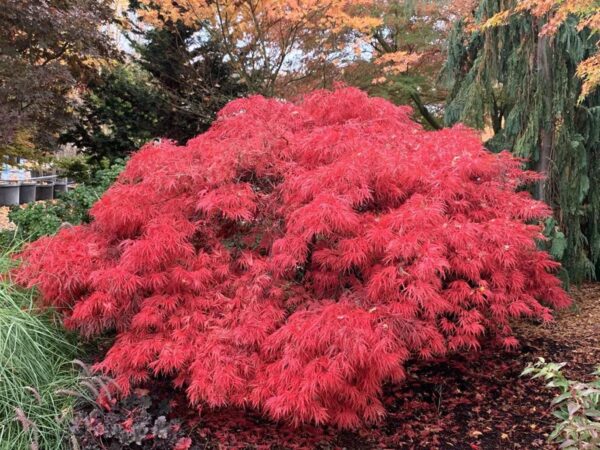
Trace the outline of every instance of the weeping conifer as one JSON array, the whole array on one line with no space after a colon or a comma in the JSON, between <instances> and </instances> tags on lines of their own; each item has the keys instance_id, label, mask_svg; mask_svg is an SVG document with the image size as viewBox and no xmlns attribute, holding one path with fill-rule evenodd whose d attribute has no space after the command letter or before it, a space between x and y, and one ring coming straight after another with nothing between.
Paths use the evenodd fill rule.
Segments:
<instances>
[{"instance_id":1,"label":"weeping conifer","mask_svg":"<svg viewBox=\"0 0 600 450\"><path fill-rule=\"evenodd\" d=\"M546 179L533 188L535 195L553 207L557 221L564 232L566 245L562 259L571 279L577 282L594 277L600 267L600 92L593 93L580 103L581 81L575 74L577 64L598 50L598 36L585 29L578 31L576 18L569 18L553 36L539 36L544 21L525 13L512 16L504 26L469 31L463 20L456 25L450 38L448 59L442 77L451 88L445 116L448 126L462 121L479 128L490 127L494 135L485 145L494 152L509 148L515 155L528 159L530 167L544 174ZM511 4L498 0L482 0L473 12L475 23L482 23Z\"/></svg>"}]
</instances>

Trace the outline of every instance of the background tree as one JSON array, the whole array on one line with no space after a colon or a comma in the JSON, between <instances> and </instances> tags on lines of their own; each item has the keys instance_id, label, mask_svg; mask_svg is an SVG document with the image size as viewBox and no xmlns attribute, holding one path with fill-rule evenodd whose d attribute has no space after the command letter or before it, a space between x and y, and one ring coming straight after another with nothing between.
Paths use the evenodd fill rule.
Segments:
<instances>
[{"instance_id":1,"label":"background tree","mask_svg":"<svg viewBox=\"0 0 600 450\"><path fill-rule=\"evenodd\" d=\"M77 120L61 137L62 142L71 143L91 157L95 162L107 157L111 159L125 156L130 152L157 136L160 110L162 106L161 92L152 84L151 77L134 63L130 63L113 67L104 67L97 76L90 80L75 111Z\"/></svg>"},{"instance_id":2,"label":"background tree","mask_svg":"<svg viewBox=\"0 0 600 450\"><path fill-rule=\"evenodd\" d=\"M511 8L503 10L492 17L485 23L483 27L491 27L504 24L507 18L517 13L528 12L538 18L547 17L548 19L541 31L540 35L554 35L560 27L571 18L578 19L578 30L586 28L595 33L600 32L600 3L596 0L570 0L566 1L552 0L542 2L534 0L525 0L517 3ZM600 85L600 53L595 52L580 63L577 70L578 76L584 81L580 98L582 100Z\"/></svg>"},{"instance_id":3,"label":"background tree","mask_svg":"<svg viewBox=\"0 0 600 450\"><path fill-rule=\"evenodd\" d=\"M414 0L377 0L365 13L378 20L379 25L370 29L365 33L351 33L359 40L353 44L358 57L344 72L344 80L350 84L358 86L374 95L390 99L397 104L413 104L424 120L425 125L435 128L442 128L436 117L442 111L447 92L438 85L437 80L445 59L448 35L453 21L462 16L470 7L473 1L439 0L430 1Z\"/></svg>"},{"instance_id":4,"label":"background tree","mask_svg":"<svg viewBox=\"0 0 600 450\"><path fill-rule=\"evenodd\" d=\"M208 129L218 111L229 101L246 93L246 87L232 68L218 42L214 42L203 26L191 27L178 22L164 24L162 28L141 30L142 38L134 45L140 66L150 74L153 82L160 91L162 102L158 127L159 135L184 143L190 138Z\"/></svg>"},{"instance_id":5,"label":"background tree","mask_svg":"<svg viewBox=\"0 0 600 450\"><path fill-rule=\"evenodd\" d=\"M244 87L232 74L228 65L223 62L223 56L212 43L203 41L193 29L180 23L169 27L128 30L140 39L131 39L132 54L127 64L102 70L99 77L88 82L88 89L77 109L78 122L61 138L65 142L73 142L96 160L106 157L112 159L125 156L153 138L162 137L184 143L191 137L206 130L213 120L216 112L230 100L244 93Z\"/></svg>"},{"instance_id":6,"label":"background tree","mask_svg":"<svg viewBox=\"0 0 600 450\"><path fill-rule=\"evenodd\" d=\"M471 2L467 0L372 0L350 1L346 0L298 2L294 0L251 0L237 1L219 0L212 2L201 0L142 0L137 3L137 11L143 21L158 27L178 21L187 24L203 24L204 29L223 49L233 69L253 92L290 98L297 94L324 87L329 88L337 81L342 80L400 103L414 102L418 110L430 126L440 128L426 104L443 104L444 92L436 88L435 82L443 61L443 51L450 21L460 15Z\"/></svg>"},{"instance_id":7,"label":"background tree","mask_svg":"<svg viewBox=\"0 0 600 450\"><path fill-rule=\"evenodd\" d=\"M310 0L304 2L275 0L219 0L215 1L197 0L139 0L138 14L142 20L159 28L165 24L181 22L190 27L197 27L199 23L206 25L205 29L222 47L232 67L251 91L274 95L279 75L283 73L298 72L298 77L303 79L302 69L306 59L315 60L327 56L335 46L332 38L351 22L354 29L365 30L380 22L370 17L353 17L345 10L350 2L357 8L371 4L371 0L354 1L336 0L325 2ZM293 82L297 77L289 77L287 82Z\"/></svg>"},{"instance_id":8,"label":"background tree","mask_svg":"<svg viewBox=\"0 0 600 450\"><path fill-rule=\"evenodd\" d=\"M115 56L110 39L101 29L113 20L113 12L107 0L86 0L70 1L58 0L4 0L0 9L0 153L22 154L23 144L29 148L48 150L54 149L59 131L72 120L70 106L75 90L87 77L101 59Z\"/></svg>"},{"instance_id":9,"label":"background tree","mask_svg":"<svg viewBox=\"0 0 600 450\"><path fill-rule=\"evenodd\" d=\"M546 176L546 181L538 183L534 189L537 197L553 205L557 220L565 231L567 247L563 262L575 280L593 277L600 262L600 138L600 92L594 90L594 72L589 70L598 56L597 8L591 8L593 2L501 2L497 0L482 0L470 19L457 24L452 35L444 78L452 88L445 114L446 124L463 122L482 128L489 127L493 135L486 145L493 150L510 149L517 155L528 159L530 166Z\"/></svg>"}]
</instances>

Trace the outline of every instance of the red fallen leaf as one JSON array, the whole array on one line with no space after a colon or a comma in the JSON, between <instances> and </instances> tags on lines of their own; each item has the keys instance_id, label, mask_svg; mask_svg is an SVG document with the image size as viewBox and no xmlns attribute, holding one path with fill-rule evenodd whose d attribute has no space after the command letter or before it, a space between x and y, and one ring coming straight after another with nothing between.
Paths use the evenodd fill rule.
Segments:
<instances>
[{"instance_id":1,"label":"red fallen leaf","mask_svg":"<svg viewBox=\"0 0 600 450\"><path fill-rule=\"evenodd\" d=\"M186 420L186 424L191 428L193 428L200 423L200 418L196 417L193 417Z\"/></svg>"},{"instance_id":2,"label":"red fallen leaf","mask_svg":"<svg viewBox=\"0 0 600 450\"><path fill-rule=\"evenodd\" d=\"M101 407L107 411L111 410L113 405L117 402L115 398L110 398L103 392L96 398L96 403Z\"/></svg>"},{"instance_id":3,"label":"red fallen leaf","mask_svg":"<svg viewBox=\"0 0 600 450\"><path fill-rule=\"evenodd\" d=\"M470 447L474 450L480 450L480 447L476 444L470 444Z\"/></svg>"},{"instance_id":4,"label":"red fallen leaf","mask_svg":"<svg viewBox=\"0 0 600 450\"><path fill-rule=\"evenodd\" d=\"M133 419L131 418L129 418L122 422L122 425L125 431L131 431L133 423Z\"/></svg>"},{"instance_id":5,"label":"red fallen leaf","mask_svg":"<svg viewBox=\"0 0 600 450\"><path fill-rule=\"evenodd\" d=\"M207 437L210 433L211 432L210 428L206 427L202 428L198 431L199 436L203 438Z\"/></svg>"},{"instance_id":6,"label":"red fallen leaf","mask_svg":"<svg viewBox=\"0 0 600 450\"><path fill-rule=\"evenodd\" d=\"M192 438L186 437L178 440L176 444L173 449L174 450L188 450L191 446L192 442Z\"/></svg>"}]
</instances>

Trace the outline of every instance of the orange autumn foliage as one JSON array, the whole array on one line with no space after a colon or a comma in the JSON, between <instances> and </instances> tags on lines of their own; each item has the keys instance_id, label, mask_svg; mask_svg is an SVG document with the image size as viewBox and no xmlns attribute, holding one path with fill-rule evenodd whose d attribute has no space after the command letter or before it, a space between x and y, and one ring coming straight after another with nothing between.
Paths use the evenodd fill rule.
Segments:
<instances>
[{"instance_id":1,"label":"orange autumn foliage","mask_svg":"<svg viewBox=\"0 0 600 450\"><path fill-rule=\"evenodd\" d=\"M362 33L379 26L381 22L375 17L355 13L372 6L373 0L332 0L325 2L318 0L219 0L215 1L197 0L141 0L142 6L138 11L140 19L154 26L163 26L171 22L181 21L190 27L202 23L205 30L223 46L229 59L236 71L251 90L273 95L278 75L283 72L294 72L297 66L302 66L306 58L326 59L339 48L335 37L350 29Z\"/></svg>"},{"instance_id":2,"label":"orange autumn foliage","mask_svg":"<svg viewBox=\"0 0 600 450\"><path fill-rule=\"evenodd\" d=\"M290 96L289 85L300 80L307 85L317 72L340 69L353 60L373 60L381 70L381 75L394 75L420 66L423 60L438 67L443 55L443 38L453 20L466 14L473 5L473 0L406 1L376 0L330 0L326 2L318 0L176 0L142 0L138 13L141 20L153 26L165 26L178 20L189 26L200 26L222 45L236 72L252 91L270 95ZM438 39L428 39L426 46L411 44L407 36L421 33L424 27L430 31L435 29Z\"/></svg>"}]
</instances>

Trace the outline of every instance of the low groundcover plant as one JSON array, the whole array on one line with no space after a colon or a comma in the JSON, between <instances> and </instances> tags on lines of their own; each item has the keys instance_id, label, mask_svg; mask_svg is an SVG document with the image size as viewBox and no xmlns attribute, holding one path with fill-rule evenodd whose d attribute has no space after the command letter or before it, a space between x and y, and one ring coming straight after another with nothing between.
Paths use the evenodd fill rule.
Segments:
<instances>
[{"instance_id":1,"label":"low groundcover plant","mask_svg":"<svg viewBox=\"0 0 600 450\"><path fill-rule=\"evenodd\" d=\"M600 365L594 373L592 381L588 382L567 379L562 370L567 363L547 363L544 358L539 358L536 362L527 366L522 373L522 376L529 375L533 378L543 378L546 382L546 387L559 390L560 394L553 399L552 404L554 408L553 415L560 420L549 437L549 441L559 443L561 449L572 450L594 450L600 448Z\"/></svg>"},{"instance_id":2,"label":"low groundcover plant","mask_svg":"<svg viewBox=\"0 0 600 450\"><path fill-rule=\"evenodd\" d=\"M147 145L133 156L116 182L91 210L92 223L67 229L31 244L21 255L22 263L16 274L20 284L39 287L42 302L61 311L66 326L88 336L115 330L116 340L97 368L112 375L124 391L154 376L168 376L176 387L185 388L190 403L199 407L252 406L273 418L350 427L379 420L386 412L379 398L384 381L401 382L407 360L478 348L484 335L509 348L516 345L509 319L524 316L551 320L551 309L570 304L553 273L559 265L535 246L542 234L540 220L549 216L549 208L517 188L538 178L507 153L493 154L485 150L475 132L460 126L431 133L410 119L411 110L349 88L312 93L296 104L258 96L233 101L222 110L210 130L181 147L168 142Z\"/></svg>"}]
</instances>

